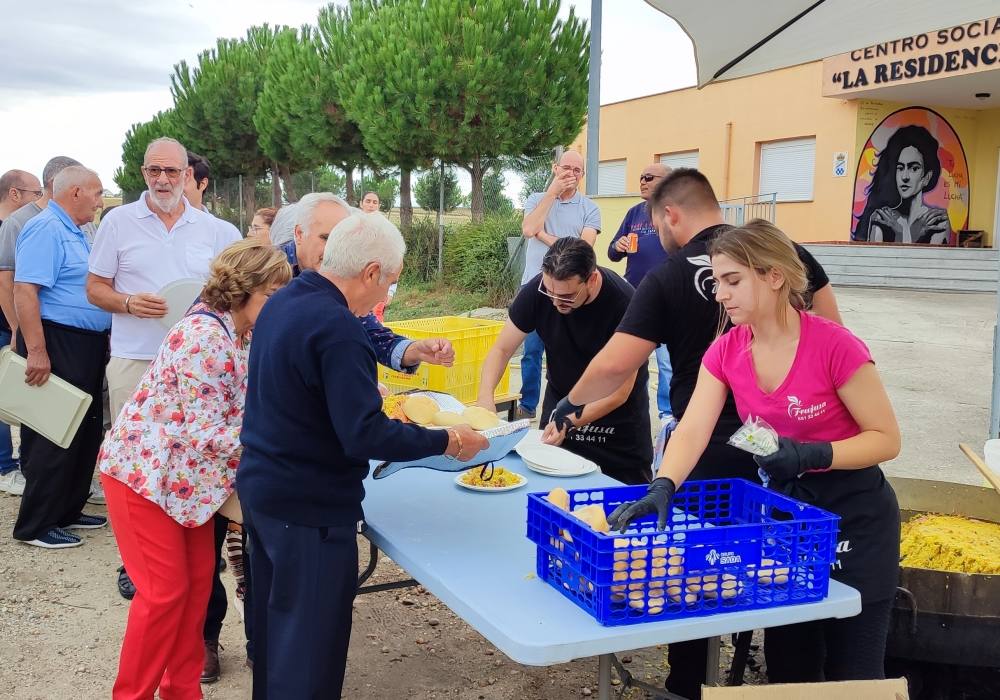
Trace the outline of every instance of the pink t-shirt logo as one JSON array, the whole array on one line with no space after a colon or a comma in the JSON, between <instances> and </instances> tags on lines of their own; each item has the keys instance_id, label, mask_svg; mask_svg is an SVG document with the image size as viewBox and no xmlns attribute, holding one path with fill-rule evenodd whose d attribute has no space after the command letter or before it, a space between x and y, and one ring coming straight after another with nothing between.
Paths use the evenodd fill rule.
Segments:
<instances>
[{"instance_id":1,"label":"pink t-shirt logo","mask_svg":"<svg viewBox=\"0 0 1000 700\"><path fill-rule=\"evenodd\" d=\"M790 394L787 398L789 403L787 411L790 418L800 421L810 420L825 414L829 402L823 401L817 404L807 406L803 406L803 402L797 397Z\"/></svg>"}]
</instances>

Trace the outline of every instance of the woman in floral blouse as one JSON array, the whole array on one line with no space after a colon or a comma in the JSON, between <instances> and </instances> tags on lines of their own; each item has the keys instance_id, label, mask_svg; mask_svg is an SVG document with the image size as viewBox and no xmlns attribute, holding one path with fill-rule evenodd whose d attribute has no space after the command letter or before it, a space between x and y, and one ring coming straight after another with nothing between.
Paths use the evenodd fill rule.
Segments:
<instances>
[{"instance_id":1,"label":"woman in floral blouse","mask_svg":"<svg viewBox=\"0 0 1000 700\"><path fill-rule=\"evenodd\" d=\"M203 626L218 552L214 550L212 517L233 491L241 450L239 438L245 401L249 334L266 299L292 277L284 253L258 240L248 239L229 246L213 261L210 275L199 300L169 332L158 353L105 439L98 460L112 525L121 555L136 588L125 634L113 696L114 700L151 700L159 687L159 697L183 700L202 698L199 681L203 666Z\"/></svg>"}]
</instances>

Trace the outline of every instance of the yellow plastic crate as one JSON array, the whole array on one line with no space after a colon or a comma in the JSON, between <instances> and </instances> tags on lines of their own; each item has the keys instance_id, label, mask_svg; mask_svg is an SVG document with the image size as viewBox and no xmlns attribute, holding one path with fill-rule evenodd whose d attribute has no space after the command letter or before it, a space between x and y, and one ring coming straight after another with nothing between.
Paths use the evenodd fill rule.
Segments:
<instances>
[{"instance_id":1,"label":"yellow plastic crate","mask_svg":"<svg viewBox=\"0 0 1000 700\"><path fill-rule=\"evenodd\" d=\"M477 400L481 368L488 352L496 340L504 324L497 321L451 316L445 316L388 323L384 324L396 333L414 340L433 338L447 338L455 349L455 362L451 368L422 363L415 374L404 374L380 366L380 381L394 393L414 389L424 389L449 393L464 403L473 403ZM510 370L508 365L495 391L497 396L507 394L509 390Z\"/></svg>"}]
</instances>

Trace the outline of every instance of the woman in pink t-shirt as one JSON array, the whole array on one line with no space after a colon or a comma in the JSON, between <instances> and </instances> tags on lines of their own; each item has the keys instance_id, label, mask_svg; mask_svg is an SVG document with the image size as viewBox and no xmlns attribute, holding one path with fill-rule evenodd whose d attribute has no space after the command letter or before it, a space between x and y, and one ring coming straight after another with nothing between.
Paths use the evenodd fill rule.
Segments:
<instances>
[{"instance_id":1,"label":"woman in pink t-shirt","mask_svg":"<svg viewBox=\"0 0 1000 700\"><path fill-rule=\"evenodd\" d=\"M801 310L806 274L789 239L770 223L758 220L721 234L709 245L717 296L735 327L718 337L706 353L691 402L669 442L656 476L646 496L613 512L608 523L620 529L636 517L657 511L662 528L676 487L687 478L708 442L730 390L741 419L762 418L781 436L777 453L756 459L772 487L805 502L825 508L841 517L837 559L830 576L860 590L863 610L856 618L828 620L768 629L764 641L770 682L795 682L881 678L892 601L898 581L899 513L896 497L877 463L894 458L900 450L900 434L893 410L866 345L845 328Z\"/></svg>"}]
</instances>

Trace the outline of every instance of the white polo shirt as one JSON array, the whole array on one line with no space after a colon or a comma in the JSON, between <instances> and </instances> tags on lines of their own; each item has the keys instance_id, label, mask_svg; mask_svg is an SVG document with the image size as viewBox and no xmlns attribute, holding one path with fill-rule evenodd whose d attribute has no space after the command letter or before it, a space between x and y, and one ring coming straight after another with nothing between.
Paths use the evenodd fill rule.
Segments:
<instances>
[{"instance_id":1,"label":"white polo shirt","mask_svg":"<svg viewBox=\"0 0 1000 700\"><path fill-rule=\"evenodd\" d=\"M195 209L183 198L184 212L169 232L162 221L151 211L146 202L147 191L135 202L117 207L101 220L89 260L89 272L113 280L113 288L122 294L156 293L171 282L187 278L207 278L211 260L227 246L241 238L235 227L221 227L218 219L210 214ZM141 319L122 312L112 314L111 355L118 358L153 360L168 330L156 319Z\"/></svg>"}]
</instances>

